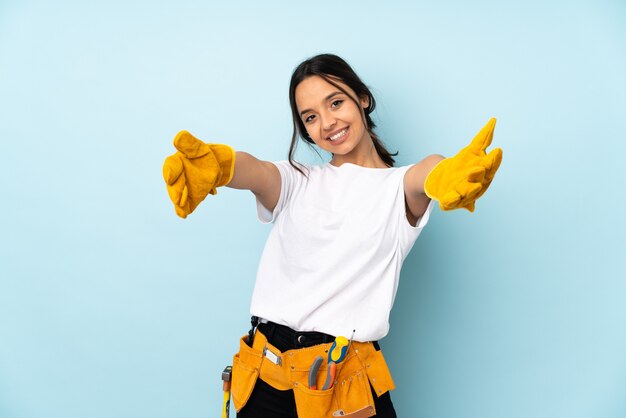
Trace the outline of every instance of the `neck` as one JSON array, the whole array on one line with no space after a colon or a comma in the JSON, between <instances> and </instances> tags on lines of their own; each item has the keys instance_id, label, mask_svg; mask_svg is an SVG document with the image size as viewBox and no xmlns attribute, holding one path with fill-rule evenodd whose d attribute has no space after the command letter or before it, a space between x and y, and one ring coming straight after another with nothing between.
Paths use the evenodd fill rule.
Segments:
<instances>
[{"instance_id":1,"label":"neck","mask_svg":"<svg viewBox=\"0 0 626 418\"><path fill-rule=\"evenodd\" d=\"M349 163L368 168L387 168L389 167L381 158L378 154L374 146L373 142L370 142L370 146L364 152L359 155L340 155L334 154L330 162L330 164L338 167L345 163Z\"/></svg>"},{"instance_id":2,"label":"neck","mask_svg":"<svg viewBox=\"0 0 626 418\"><path fill-rule=\"evenodd\" d=\"M364 134L365 136L360 140L358 145L351 151L346 154L333 154L333 157L330 162L333 166L340 166L345 163L349 163L368 168L389 168L387 166L379 155L374 145L373 139L367 130Z\"/></svg>"}]
</instances>

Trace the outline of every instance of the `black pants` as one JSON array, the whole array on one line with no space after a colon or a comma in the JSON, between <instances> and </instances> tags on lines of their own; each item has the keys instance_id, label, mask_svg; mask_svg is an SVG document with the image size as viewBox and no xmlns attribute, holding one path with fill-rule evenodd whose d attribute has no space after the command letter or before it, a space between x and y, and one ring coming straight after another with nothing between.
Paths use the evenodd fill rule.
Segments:
<instances>
[{"instance_id":1,"label":"black pants","mask_svg":"<svg viewBox=\"0 0 626 418\"><path fill-rule=\"evenodd\" d=\"M245 407L237 414L237 418L297 418L297 414L293 390L279 390L274 388L260 379L257 379L254 389ZM258 328L267 338L269 343L281 351L302 348L334 341L335 337L326 334L315 332L297 332L287 327L269 322L265 324L260 324ZM370 386L376 409L376 417L385 418L397 418L389 392L378 397ZM374 342L375 349L380 350L378 344Z\"/></svg>"}]
</instances>

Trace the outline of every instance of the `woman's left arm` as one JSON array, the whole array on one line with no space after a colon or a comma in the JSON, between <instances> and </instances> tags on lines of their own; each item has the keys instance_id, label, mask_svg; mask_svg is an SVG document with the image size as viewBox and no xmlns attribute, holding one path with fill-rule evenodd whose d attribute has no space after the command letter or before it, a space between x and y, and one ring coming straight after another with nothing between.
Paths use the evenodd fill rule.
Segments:
<instances>
[{"instance_id":1,"label":"woman's left arm","mask_svg":"<svg viewBox=\"0 0 626 418\"><path fill-rule=\"evenodd\" d=\"M407 218L410 224L415 226L417 221L424 213L431 199L425 194L424 185L426 178L431 171L445 157L435 154L427 157L418 163L410 167L407 171L404 177L404 187Z\"/></svg>"}]
</instances>

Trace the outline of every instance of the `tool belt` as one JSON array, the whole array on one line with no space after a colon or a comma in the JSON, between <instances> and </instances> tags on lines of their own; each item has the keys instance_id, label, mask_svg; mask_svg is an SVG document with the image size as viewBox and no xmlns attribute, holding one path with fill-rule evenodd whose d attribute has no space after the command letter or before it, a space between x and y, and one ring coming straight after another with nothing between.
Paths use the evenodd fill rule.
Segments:
<instances>
[{"instance_id":1,"label":"tool belt","mask_svg":"<svg viewBox=\"0 0 626 418\"><path fill-rule=\"evenodd\" d=\"M257 329L251 348L247 343L249 335L240 338L240 351L233 357L231 395L237 412L245 406L259 377L274 388L280 390L293 390L299 418L312 418L346 416L355 418L372 416L376 414L370 383L378 397L396 388L381 351L377 351L372 343L352 342L344 360L336 366L335 381L331 388L326 390L313 390L308 387L310 369L317 355L326 358L332 343L321 344L282 352L269 343L265 335ZM328 365L323 363L317 376L317 387L321 388L324 382Z\"/></svg>"}]
</instances>

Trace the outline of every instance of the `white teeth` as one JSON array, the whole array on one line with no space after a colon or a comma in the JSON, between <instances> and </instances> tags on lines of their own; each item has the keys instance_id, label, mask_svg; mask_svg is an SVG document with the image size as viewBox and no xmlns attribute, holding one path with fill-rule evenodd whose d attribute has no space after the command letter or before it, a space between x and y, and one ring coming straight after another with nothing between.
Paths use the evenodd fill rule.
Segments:
<instances>
[{"instance_id":1,"label":"white teeth","mask_svg":"<svg viewBox=\"0 0 626 418\"><path fill-rule=\"evenodd\" d=\"M335 135L328 138L332 141L334 141L346 134L346 128Z\"/></svg>"}]
</instances>

